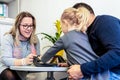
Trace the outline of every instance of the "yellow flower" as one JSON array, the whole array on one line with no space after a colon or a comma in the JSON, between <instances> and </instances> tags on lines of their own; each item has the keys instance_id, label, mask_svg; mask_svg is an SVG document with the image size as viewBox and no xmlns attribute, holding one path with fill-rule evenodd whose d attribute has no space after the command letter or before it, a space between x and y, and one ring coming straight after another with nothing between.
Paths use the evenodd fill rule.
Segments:
<instances>
[{"instance_id":1,"label":"yellow flower","mask_svg":"<svg viewBox=\"0 0 120 80\"><path fill-rule=\"evenodd\" d=\"M62 30L61 32L61 25L59 20L56 20L55 24L57 31L58 34L61 34Z\"/></svg>"}]
</instances>

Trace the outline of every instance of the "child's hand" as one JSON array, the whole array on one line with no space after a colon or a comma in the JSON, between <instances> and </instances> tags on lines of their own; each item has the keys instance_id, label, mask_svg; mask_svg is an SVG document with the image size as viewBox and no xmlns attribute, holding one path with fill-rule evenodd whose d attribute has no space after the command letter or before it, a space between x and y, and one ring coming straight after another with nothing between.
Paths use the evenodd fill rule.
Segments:
<instances>
[{"instance_id":1,"label":"child's hand","mask_svg":"<svg viewBox=\"0 0 120 80\"><path fill-rule=\"evenodd\" d=\"M68 64L66 63L58 63L58 66L63 67L68 67Z\"/></svg>"}]
</instances>

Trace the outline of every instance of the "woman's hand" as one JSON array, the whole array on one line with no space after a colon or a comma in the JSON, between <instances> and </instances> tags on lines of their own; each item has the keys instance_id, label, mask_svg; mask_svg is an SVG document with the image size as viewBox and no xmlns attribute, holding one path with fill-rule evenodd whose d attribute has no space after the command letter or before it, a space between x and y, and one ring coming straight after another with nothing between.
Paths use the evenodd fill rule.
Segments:
<instances>
[{"instance_id":1,"label":"woman's hand","mask_svg":"<svg viewBox=\"0 0 120 80\"><path fill-rule=\"evenodd\" d=\"M38 56L37 55L30 53L32 54L30 54L25 58L23 58L25 62L26 65L34 63L33 62L33 60L34 56Z\"/></svg>"},{"instance_id":2,"label":"woman's hand","mask_svg":"<svg viewBox=\"0 0 120 80\"><path fill-rule=\"evenodd\" d=\"M28 65L33 63L33 57L36 56L37 56L37 55L30 53L32 54L30 54L25 58L20 59L16 59L14 60L14 64L15 66L22 65Z\"/></svg>"}]
</instances>

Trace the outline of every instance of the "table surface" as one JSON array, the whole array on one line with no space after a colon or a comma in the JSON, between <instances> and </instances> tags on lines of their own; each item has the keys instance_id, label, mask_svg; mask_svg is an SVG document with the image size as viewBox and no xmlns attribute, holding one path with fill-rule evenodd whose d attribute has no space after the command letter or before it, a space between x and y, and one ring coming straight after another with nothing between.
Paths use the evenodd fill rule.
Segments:
<instances>
[{"instance_id":1,"label":"table surface","mask_svg":"<svg viewBox=\"0 0 120 80\"><path fill-rule=\"evenodd\" d=\"M41 72L39 71L43 72L41 71L45 72L43 71L47 72L45 71L52 71L57 72L61 71L60 72L69 70L68 69L68 67L42 67L28 66L10 66L11 71L12 70L25 71L34 71L38 72L36 71Z\"/></svg>"}]
</instances>

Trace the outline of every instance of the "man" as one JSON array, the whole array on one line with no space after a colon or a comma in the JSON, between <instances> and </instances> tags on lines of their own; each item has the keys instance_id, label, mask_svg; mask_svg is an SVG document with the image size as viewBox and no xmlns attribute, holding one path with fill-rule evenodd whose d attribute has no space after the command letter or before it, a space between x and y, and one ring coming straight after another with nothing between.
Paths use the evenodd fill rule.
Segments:
<instances>
[{"instance_id":1,"label":"man","mask_svg":"<svg viewBox=\"0 0 120 80\"><path fill-rule=\"evenodd\" d=\"M78 80L78 79L83 77L87 77L93 74L96 74L104 72L108 70L112 71L111 72L114 76L109 79L114 80L120 80L120 20L112 16L107 15L95 16L93 9L87 4L83 3L78 3L73 6L75 8L77 8L84 7L90 11L91 15L89 20L89 24L87 32L89 39L91 45L94 51L100 58L94 61L82 64L83 65L75 65L71 66L69 70L68 69L69 78L74 78L72 79Z\"/></svg>"}]
</instances>

